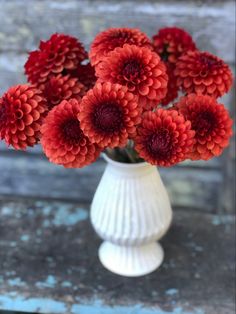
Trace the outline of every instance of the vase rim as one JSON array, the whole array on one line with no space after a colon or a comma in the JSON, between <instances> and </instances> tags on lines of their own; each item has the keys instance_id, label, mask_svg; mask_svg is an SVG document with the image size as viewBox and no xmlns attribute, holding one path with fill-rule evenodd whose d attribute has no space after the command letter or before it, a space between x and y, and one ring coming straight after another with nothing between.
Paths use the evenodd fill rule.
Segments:
<instances>
[{"instance_id":1,"label":"vase rim","mask_svg":"<svg viewBox=\"0 0 236 314\"><path fill-rule=\"evenodd\" d=\"M107 156L106 153L102 153L103 158L109 163L122 168L137 168L145 166L149 166L152 167L152 165L146 162L132 163L127 163L116 161Z\"/></svg>"}]
</instances>

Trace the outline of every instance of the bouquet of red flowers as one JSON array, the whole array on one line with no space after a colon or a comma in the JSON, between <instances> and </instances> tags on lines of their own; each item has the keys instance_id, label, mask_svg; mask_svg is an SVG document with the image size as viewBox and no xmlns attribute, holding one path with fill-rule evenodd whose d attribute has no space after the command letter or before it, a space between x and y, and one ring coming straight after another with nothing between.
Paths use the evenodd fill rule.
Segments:
<instances>
[{"instance_id":1,"label":"bouquet of red flowers","mask_svg":"<svg viewBox=\"0 0 236 314\"><path fill-rule=\"evenodd\" d=\"M49 40L40 42L39 49L31 52L25 66L25 71L29 83L12 87L0 98L0 138L16 149L23 150L40 142L44 152L51 162L68 167L82 167L94 162L103 150L113 159L125 162L137 162L146 161L157 166L171 166L186 159L197 160L208 160L215 156L219 156L227 145L232 134L232 121L226 108L217 100L231 89L233 79L230 68L223 60L208 52L199 51L190 35L184 30L174 27L162 28L152 39L138 29L124 28L110 28L98 34L95 38L88 54L78 39L64 34L53 34Z\"/></svg>"}]
</instances>

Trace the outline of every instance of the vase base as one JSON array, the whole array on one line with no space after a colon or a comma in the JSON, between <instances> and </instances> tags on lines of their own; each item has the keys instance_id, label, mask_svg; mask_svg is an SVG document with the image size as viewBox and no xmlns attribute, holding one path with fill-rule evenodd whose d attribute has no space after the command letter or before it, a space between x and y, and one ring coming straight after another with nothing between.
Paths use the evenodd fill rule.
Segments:
<instances>
[{"instance_id":1,"label":"vase base","mask_svg":"<svg viewBox=\"0 0 236 314\"><path fill-rule=\"evenodd\" d=\"M124 276L133 277L145 275L150 273L157 269L161 264L164 257L164 253L162 248L160 244L155 242L140 246L122 246L116 245L110 242L105 241L101 245L99 249L99 258L104 267L110 271L116 274Z\"/></svg>"}]
</instances>

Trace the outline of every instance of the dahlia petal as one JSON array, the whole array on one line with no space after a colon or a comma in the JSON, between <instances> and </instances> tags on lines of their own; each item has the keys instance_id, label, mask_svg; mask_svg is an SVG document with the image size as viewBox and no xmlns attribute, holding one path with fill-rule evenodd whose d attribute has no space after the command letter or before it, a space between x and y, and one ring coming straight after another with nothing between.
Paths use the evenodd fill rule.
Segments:
<instances>
[{"instance_id":1,"label":"dahlia petal","mask_svg":"<svg viewBox=\"0 0 236 314\"><path fill-rule=\"evenodd\" d=\"M140 125L137 130L137 134L135 137L135 148L140 156L152 164L167 167L177 163L186 159L192 148L193 143L192 132L187 126L182 126L187 122L178 113L176 110L167 110L159 109L154 112L150 111L146 112Z\"/></svg>"},{"instance_id":2,"label":"dahlia petal","mask_svg":"<svg viewBox=\"0 0 236 314\"><path fill-rule=\"evenodd\" d=\"M232 85L232 74L227 64L225 64L223 60L207 52L202 52L195 50L197 51L189 51L184 55L180 57L176 64L176 68L174 72L177 78L177 85L181 87L184 92L190 93L195 91L199 94L203 94L210 95L216 98L226 93Z\"/></svg>"},{"instance_id":3,"label":"dahlia petal","mask_svg":"<svg viewBox=\"0 0 236 314\"><path fill-rule=\"evenodd\" d=\"M75 38L61 34L53 34L49 40L39 46L39 50L30 53L29 58L25 65L25 71L28 77L28 80L32 83L46 82L53 73L60 73L68 69L75 69L81 61L87 58L87 54L84 49L80 42Z\"/></svg>"},{"instance_id":4,"label":"dahlia petal","mask_svg":"<svg viewBox=\"0 0 236 314\"><path fill-rule=\"evenodd\" d=\"M25 149L29 146L32 146L37 143L39 139L40 133L39 131L33 133L29 135L27 133L27 126L32 127L33 130L36 125L36 119L37 121L37 125L41 126L42 121L46 114L46 101L42 96L40 91L33 86L25 84L26 85L18 85L10 88L3 96L0 100L0 106L3 105L5 109L4 110L4 120L0 121L0 131L1 137L5 140L7 144L12 145L16 149ZM34 110L32 111L31 103L33 104Z\"/></svg>"},{"instance_id":5,"label":"dahlia petal","mask_svg":"<svg viewBox=\"0 0 236 314\"><path fill-rule=\"evenodd\" d=\"M139 93L143 96L145 96L149 94L149 87L147 86L141 86L143 85L139 86Z\"/></svg>"},{"instance_id":6,"label":"dahlia petal","mask_svg":"<svg viewBox=\"0 0 236 314\"><path fill-rule=\"evenodd\" d=\"M232 129L231 120L227 111L223 105L217 103L216 99L207 95L198 95L192 94L185 97L182 97L179 102L175 105L176 109L185 116L185 118L190 120L192 129L196 132L194 138L195 142L193 146L194 153L191 154L191 159L199 159L208 160L213 157L220 155L223 149L224 145L229 142L229 139L232 134Z\"/></svg>"},{"instance_id":7,"label":"dahlia petal","mask_svg":"<svg viewBox=\"0 0 236 314\"><path fill-rule=\"evenodd\" d=\"M101 150L99 147L94 144L85 136L80 127L80 123L77 118L80 108L78 101L74 98L69 101L65 100L51 110L46 118L45 118L43 126L41 129L42 134L41 141L44 152L51 162L62 165L65 167L74 168L72 167L78 168L82 167L94 161L98 156Z\"/></svg>"}]
</instances>

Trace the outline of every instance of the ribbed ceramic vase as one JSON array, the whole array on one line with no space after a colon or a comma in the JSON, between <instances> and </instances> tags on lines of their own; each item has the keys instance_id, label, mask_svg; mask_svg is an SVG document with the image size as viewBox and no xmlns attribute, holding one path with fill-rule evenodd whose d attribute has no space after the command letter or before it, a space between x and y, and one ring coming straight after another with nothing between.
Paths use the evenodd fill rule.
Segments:
<instances>
[{"instance_id":1,"label":"ribbed ceramic vase","mask_svg":"<svg viewBox=\"0 0 236 314\"><path fill-rule=\"evenodd\" d=\"M155 270L161 265L164 255L161 245L157 242L169 228L172 218L172 211L167 192L163 184L157 168L146 163L140 163L132 164L116 162L104 156L107 162L105 171L95 193L91 207L91 221L94 228L100 237L104 240L99 249L99 258L104 267L114 273L125 276L139 276L147 274Z\"/></svg>"}]
</instances>

